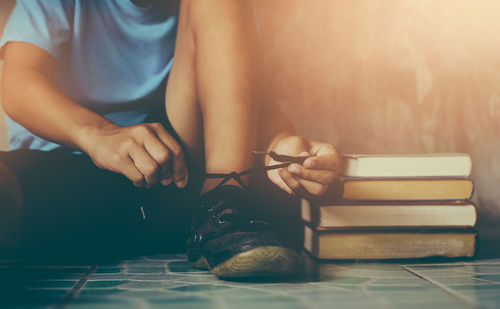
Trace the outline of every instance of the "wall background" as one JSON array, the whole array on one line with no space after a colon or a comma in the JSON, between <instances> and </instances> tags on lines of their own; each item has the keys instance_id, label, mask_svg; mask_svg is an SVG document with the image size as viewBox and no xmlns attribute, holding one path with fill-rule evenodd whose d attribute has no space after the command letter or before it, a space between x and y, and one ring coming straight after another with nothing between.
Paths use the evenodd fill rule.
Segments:
<instances>
[{"instance_id":1,"label":"wall background","mask_svg":"<svg viewBox=\"0 0 500 309\"><path fill-rule=\"evenodd\" d=\"M475 197L484 223L500 221L500 162L500 38L500 2L493 0L421 0L417 1L389 0L255 0L256 20L260 33L273 96L294 120L299 132L312 138L336 144L343 152L360 153L401 153L468 152L473 156L473 175L476 185ZM13 0L1 0L0 5L0 26L4 22ZM0 146L5 147L5 126L0 126Z\"/></svg>"},{"instance_id":2,"label":"wall background","mask_svg":"<svg viewBox=\"0 0 500 309\"><path fill-rule=\"evenodd\" d=\"M476 185L475 198L478 203L483 224L500 221L500 120L500 37L497 32L500 27L500 2L493 0L418 0L316 0L312 1L290 0L255 0L258 21L274 98L293 118L299 131L309 137L334 143L345 153L403 153L468 152L473 157L473 178Z\"/></svg>"}]
</instances>

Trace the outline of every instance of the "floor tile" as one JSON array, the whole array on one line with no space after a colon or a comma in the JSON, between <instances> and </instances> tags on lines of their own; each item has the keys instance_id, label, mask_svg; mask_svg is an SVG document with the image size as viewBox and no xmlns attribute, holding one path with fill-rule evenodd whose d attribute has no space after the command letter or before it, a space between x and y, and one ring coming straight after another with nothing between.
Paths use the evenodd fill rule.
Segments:
<instances>
[{"instance_id":1,"label":"floor tile","mask_svg":"<svg viewBox=\"0 0 500 309\"><path fill-rule=\"evenodd\" d=\"M452 265L417 265L407 266L409 270L413 271L417 274L421 275L425 279L434 282L458 297L478 306L489 308L496 308L500 307L500 274L495 273L499 270L500 262L496 259L494 260L479 260L472 263L467 263ZM446 270L453 271L454 276L444 276L442 272ZM458 269L464 274L459 275L453 270ZM440 272L436 272L435 269L439 269Z\"/></svg>"},{"instance_id":2,"label":"floor tile","mask_svg":"<svg viewBox=\"0 0 500 309\"><path fill-rule=\"evenodd\" d=\"M206 271L191 268L183 255L162 255L136 258L99 265L57 266L24 265L18 261L0 261L0 297L0 308L23 304L22 308L42 308L56 304L64 304L63 308L209 308L329 308L455 308L473 308L480 305L489 308L500 308L500 259L417 263L343 262L313 263L305 267L305 276L287 282L259 281L253 282L220 280Z\"/></svg>"},{"instance_id":3,"label":"floor tile","mask_svg":"<svg viewBox=\"0 0 500 309\"><path fill-rule=\"evenodd\" d=\"M90 267L46 266L22 265L16 262L16 265L10 266L0 265L0 308L8 308L12 306L26 308L41 308L56 304L64 301L71 290L77 283L90 269Z\"/></svg>"}]
</instances>

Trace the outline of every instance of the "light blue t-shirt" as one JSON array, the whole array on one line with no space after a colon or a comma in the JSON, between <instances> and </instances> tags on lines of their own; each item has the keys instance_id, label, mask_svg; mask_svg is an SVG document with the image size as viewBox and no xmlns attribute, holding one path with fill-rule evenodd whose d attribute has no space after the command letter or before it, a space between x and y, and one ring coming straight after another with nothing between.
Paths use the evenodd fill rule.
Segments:
<instances>
[{"instance_id":1,"label":"light blue t-shirt","mask_svg":"<svg viewBox=\"0 0 500 309\"><path fill-rule=\"evenodd\" d=\"M132 125L144 122L154 104L163 104L162 86L171 67L174 50L178 15L176 9L170 9L168 4L175 0L154 1L150 7L144 8L137 7L129 0L18 0L9 19L0 42L0 49L8 42L27 42L42 48L57 59L55 82L70 98L82 105L102 115L111 121L122 126ZM7 123L10 149L29 149L50 150L61 146L45 140L33 134L7 116ZM31 104L38 104L36 97Z\"/></svg>"}]
</instances>

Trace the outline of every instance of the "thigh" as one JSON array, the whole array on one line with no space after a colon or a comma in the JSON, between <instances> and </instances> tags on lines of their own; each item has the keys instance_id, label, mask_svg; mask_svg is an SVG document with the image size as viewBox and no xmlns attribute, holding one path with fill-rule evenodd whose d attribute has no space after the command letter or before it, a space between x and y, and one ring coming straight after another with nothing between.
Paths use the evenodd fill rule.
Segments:
<instances>
[{"instance_id":1,"label":"thigh","mask_svg":"<svg viewBox=\"0 0 500 309\"><path fill-rule=\"evenodd\" d=\"M144 241L140 236L153 234L155 229L168 234L167 228L157 229L158 226L169 227L168 220L176 216L160 218L156 214L162 203L169 209L169 200L175 201L180 200L176 191L157 188L151 190L137 188L124 176L98 168L87 155L73 154L63 149L48 152L31 150L0 152L0 160L16 177L21 187L23 202L23 208L20 246L27 248L47 248L51 250L60 248L64 250L82 248L105 248L110 249L125 244L131 247ZM143 211L147 216L145 221Z\"/></svg>"}]
</instances>

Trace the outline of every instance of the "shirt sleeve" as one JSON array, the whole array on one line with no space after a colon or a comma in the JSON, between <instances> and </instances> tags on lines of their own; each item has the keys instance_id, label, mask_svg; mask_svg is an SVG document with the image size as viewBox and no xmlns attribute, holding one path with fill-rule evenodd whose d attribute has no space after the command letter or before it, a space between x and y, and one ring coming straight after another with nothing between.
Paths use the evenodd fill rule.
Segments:
<instances>
[{"instance_id":1,"label":"shirt sleeve","mask_svg":"<svg viewBox=\"0 0 500 309\"><path fill-rule=\"evenodd\" d=\"M74 2L70 0L18 0L4 29L3 35L0 40L0 57L3 58L4 50L5 45L10 42L23 42L32 44L46 51L57 59L60 57L64 43L68 42L71 38L74 12Z\"/></svg>"}]
</instances>

